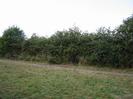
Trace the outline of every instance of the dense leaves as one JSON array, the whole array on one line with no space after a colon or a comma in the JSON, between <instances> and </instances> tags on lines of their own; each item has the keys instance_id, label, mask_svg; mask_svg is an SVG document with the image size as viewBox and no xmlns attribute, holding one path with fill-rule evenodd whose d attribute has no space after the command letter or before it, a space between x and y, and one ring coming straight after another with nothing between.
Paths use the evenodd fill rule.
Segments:
<instances>
[{"instance_id":1,"label":"dense leaves","mask_svg":"<svg viewBox=\"0 0 133 99\"><path fill-rule=\"evenodd\" d=\"M0 55L3 57L14 58L27 60L46 61L50 63L54 63L58 64L63 63L84 64L92 64L104 66L123 67L133 67L133 16L132 16L123 21L123 23L119 27L114 30L110 30L109 28L102 27L98 29L96 33L86 33L81 31L78 27L74 27L67 30L59 31L58 30L55 34L48 38L44 37L39 37L35 34L32 35L30 39L25 39L25 37L23 31L19 29L20 28L14 26L4 31L3 35L0 39Z\"/></svg>"},{"instance_id":2,"label":"dense leaves","mask_svg":"<svg viewBox=\"0 0 133 99\"><path fill-rule=\"evenodd\" d=\"M0 41L2 42L0 42L1 46L0 44L1 50L0 53L1 51L1 56L10 57L15 57L21 53L22 52L22 48L25 37L24 32L17 27L15 26L11 26L13 27L9 27L9 29L5 30L2 37Z\"/></svg>"}]
</instances>

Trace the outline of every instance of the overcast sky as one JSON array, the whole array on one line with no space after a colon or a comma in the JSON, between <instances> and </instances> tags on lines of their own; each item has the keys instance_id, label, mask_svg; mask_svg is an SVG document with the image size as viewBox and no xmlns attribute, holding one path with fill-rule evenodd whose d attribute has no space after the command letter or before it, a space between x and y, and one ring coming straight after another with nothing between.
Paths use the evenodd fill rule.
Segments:
<instances>
[{"instance_id":1,"label":"overcast sky","mask_svg":"<svg viewBox=\"0 0 133 99\"><path fill-rule=\"evenodd\" d=\"M98 28L102 26L109 27L109 26L113 28L117 26L122 23L122 20L132 15L133 13L133 0L0 0L0 35L2 35L2 32L10 26L15 25L19 27L24 30L25 34L29 37L33 34L31 33L37 33L37 35L42 36L49 36L56 32L58 30L68 29L68 28L74 26L72 25L78 26L81 30L85 31L88 30L89 32L93 32Z\"/></svg>"}]
</instances>

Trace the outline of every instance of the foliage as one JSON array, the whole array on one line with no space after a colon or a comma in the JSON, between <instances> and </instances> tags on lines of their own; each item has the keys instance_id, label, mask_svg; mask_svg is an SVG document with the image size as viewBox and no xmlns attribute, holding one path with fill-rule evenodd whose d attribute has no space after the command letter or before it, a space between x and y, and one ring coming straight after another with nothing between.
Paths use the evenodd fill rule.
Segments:
<instances>
[{"instance_id":1,"label":"foliage","mask_svg":"<svg viewBox=\"0 0 133 99\"><path fill-rule=\"evenodd\" d=\"M24 43L25 37L24 32L17 27L15 26L11 26L13 27L10 27L6 30L5 30L1 39L1 54L2 56L11 57L15 57L21 53L22 51L23 41Z\"/></svg>"},{"instance_id":2,"label":"foliage","mask_svg":"<svg viewBox=\"0 0 133 99\"><path fill-rule=\"evenodd\" d=\"M23 31L19 29L20 28L14 26L4 31L3 35L0 39L0 56L12 58L14 58L18 57L19 59L39 61L40 60L45 61L49 61L47 62L56 64L55 63L59 64L63 63L84 64L92 64L99 65L104 66L102 65L117 67L133 67L133 16L132 16L123 21L124 22L120 26L113 30L109 28L102 27L97 30L98 31L94 33L82 32L78 27L74 27L67 29L69 30L58 31L50 37L49 38L36 36L35 32L31 37L32 38L25 39L25 37Z\"/></svg>"}]
</instances>

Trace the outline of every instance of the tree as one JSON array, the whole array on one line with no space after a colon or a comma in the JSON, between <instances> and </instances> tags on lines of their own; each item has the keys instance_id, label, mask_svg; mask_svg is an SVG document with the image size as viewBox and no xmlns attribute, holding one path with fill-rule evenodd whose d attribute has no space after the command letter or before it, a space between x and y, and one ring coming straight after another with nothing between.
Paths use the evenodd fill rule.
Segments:
<instances>
[{"instance_id":1,"label":"tree","mask_svg":"<svg viewBox=\"0 0 133 99\"><path fill-rule=\"evenodd\" d=\"M0 38L0 57L2 54L2 47L3 49L2 45L3 47L2 43L3 41L1 37Z\"/></svg>"},{"instance_id":2,"label":"tree","mask_svg":"<svg viewBox=\"0 0 133 99\"><path fill-rule=\"evenodd\" d=\"M25 39L23 50L24 48L24 54L31 55L29 56L34 56L41 55L39 56L45 55L46 56L48 52L48 50L47 45L48 47L48 42L47 38L43 37L38 37L35 33L30 37L32 38L30 38L26 40Z\"/></svg>"},{"instance_id":3,"label":"tree","mask_svg":"<svg viewBox=\"0 0 133 99\"><path fill-rule=\"evenodd\" d=\"M74 63L78 63L79 59L80 51L79 46L80 42L79 44L80 40L81 32L79 29L80 28L74 27L72 28L71 28L68 30L61 31L57 31L56 34L52 35L49 39L50 39L50 45L51 45L49 50L50 52L50 56L53 57L55 57L51 59L53 60L54 59L59 59L57 60L59 64L60 63L65 62Z\"/></svg>"},{"instance_id":4,"label":"tree","mask_svg":"<svg viewBox=\"0 0 133 99\"><path fill-rule=\"evenodd\" d=\"M21 29L16 26L11 26L13 27L10 27L6 30L4 32L2 38L2 55L8 57L12 58L18 56L20 53L21 55L23 43L25 39L25 37L24 33Z\"/></svg>"},{"instance_id":5,"label":"tree","mask_svg":"<svg viewBox=\"0 0 133 99\"><path fill-rule=\"evenodd\" d=\"M130 17L123 21L123 24L118 27L116 35L116 39L117 47L119 52L118 56L119 54L119 59L120 65L131 67L133 67L133 16Z\"/></svg>"}]
</instances>

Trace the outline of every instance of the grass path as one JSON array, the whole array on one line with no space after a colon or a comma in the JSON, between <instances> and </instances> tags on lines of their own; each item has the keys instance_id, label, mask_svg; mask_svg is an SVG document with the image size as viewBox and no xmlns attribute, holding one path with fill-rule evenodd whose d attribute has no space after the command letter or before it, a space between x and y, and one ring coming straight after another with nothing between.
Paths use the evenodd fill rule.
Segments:
<instances>
[{"instance_id":1,"label":"grass path","mask_svg":"<svg viewBox=\"0 0 133 99\"><path fill-rule=\"evenodd\" d=\"M101 70L101 68L96 67L92 68L94 67L87 67L89 68L83 67L78 67L71 65L54 65L39 63L28 62L24 61L20 61L6 60L0 60L0 62L11 64L24 65L30 66L41 67L49 68L57 70L56 69L60 70L58 69L65 70L74 71L78 73L84 74L88 75L86 74L102 74L109 75L118 76L122 76L133 77L133 69L119 70L121 69L115 70L117 69L112 69L108 68ZM33 73L34 73L36 72L31 72ZM28 71L30 72L32 71Z\"/></svg>"},{"instance_id":2,"label":"grass path","mask_svg":"<svg viewBox=\"0 0 133 99\"><path fill-rule=\"evenodd\" d=\"M60 70L58 69L65 70L74 71L75 72L88 75L90 74L94 74L92 75L97 74L111 75L116 76L122 76L133 77L133 73L131 71L130 73L126 72L121 72L123 71L119 72L113 71L115 72L107 71L95 70L87 68L89 69L82 68L72 67L71 67L67 65L54 65L40 64L42 65L38 64L31 63L31 64L28 65L39 67L48 67L52 69L56 69ZM33 72L31 73L35 73L37 72ZM29 72L31 72L30 70Z\"/></svg>"}]
</instances>

